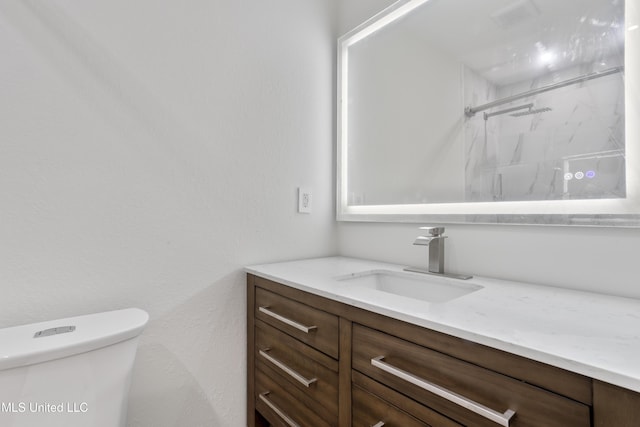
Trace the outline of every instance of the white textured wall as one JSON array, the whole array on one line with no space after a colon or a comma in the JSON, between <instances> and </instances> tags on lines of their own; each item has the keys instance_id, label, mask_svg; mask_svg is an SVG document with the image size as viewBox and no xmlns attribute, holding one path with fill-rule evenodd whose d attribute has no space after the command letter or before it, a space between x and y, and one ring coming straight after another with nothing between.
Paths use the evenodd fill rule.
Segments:
<instances>
[{"instance_id":1,"label":"white textured wall","mask_svg":"<svg viewBox=\"0 0 640 427\"><path fill-rule=\"evenodd\" d=\"M447 256L445 268L454 271L592 291L640 298L640 284L637 267L640 244L640 229L629 229L562 227L457 225L447 227ZM343 222L338 225L338 238L340 253L344 255L407 264L426 264L427 249L423 247L412 246L413 239L418 235L417 225L377 223L351 223ZM390 4L394 0L341 0L339 12L339 32L344 33ZM633 108L627 110L627 120L638 117L638 85L631 86ZM640 12L636 8L631 11L637 17ZM636 33L627 36L638 38ZM638 123L632 124L636 130Z\"/></svg>"},{"instance_id":2,"label":"white textured wall","mask_svg":"<svg viewBox=\"0 0 640 427\"><path fill-rule=\"evenodd\" d=\"M163 0L112 1L78 0L0 0L0 327L136 305L150 312L151 322L142 337L131 394L129 426L245 426L245 298L243 264L326 255L336 252L333 192L334 12L331 0L201 0L182 2ZM310 215L296 214L296 186L307 186L313 190L314 212Z\"/></svg>"}]
</instances>

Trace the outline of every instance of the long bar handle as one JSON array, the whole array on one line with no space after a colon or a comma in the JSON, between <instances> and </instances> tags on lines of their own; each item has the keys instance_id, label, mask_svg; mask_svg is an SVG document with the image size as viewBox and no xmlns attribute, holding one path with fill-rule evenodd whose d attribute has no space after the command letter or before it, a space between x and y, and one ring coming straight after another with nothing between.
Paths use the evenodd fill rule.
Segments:
<instances>
[{"instance_id":1,"label":"long bar handle","mask_svg":"<svg viewBox=\"0 0 640 427\"><path fill-rule=\"evenodd\" d=\"M263 393L259 394L259 398L283 420L287 424L291 427L301 427L281 410L281 409L268 399L266 397L270 392L268 391Z\"/></svg>"},{"instance_id":2,"label":"long bar handle","mask_svg":"<svg viewBox=\"0 0 640 427\"><path fill-rule=\"evenodd\" d=\"M259 350L259 354L264 358L276 366L299 382L303 385L308 388L312 384L316 382L317 378L308 379L303 376L294 370L275 358L269 355L267 352L270 351L270 347L263 350Z\"/></svg>"},{"instance_id":3,"label":"long bar handle","mask_svg":"<svg viewBox=\"0 0 640 427\"><path fill-rule=\"evenodd\" d=\"M280 315L270 310L268 306L260 306L259 311L286 324L295 328L305 333L307 333L318 328L315 326L306 326L287 318Z\"/></svg>"},{"instance_id":4,"label":"long bar handle","mask_svg":"<svg viewBox=\"0 0 640 427\"><path fill-rule=\"evenodd\" d=\"M504 427L509 427L511 418L515 415L515 411L509 409L503 413L498 412L483 405L442 387L414 375L401 369L382 361L385 356L380 356L371 359L371 364L376 367L399 378L404 380L451 402L463 407Z\"/></svg>"}]
</instances>

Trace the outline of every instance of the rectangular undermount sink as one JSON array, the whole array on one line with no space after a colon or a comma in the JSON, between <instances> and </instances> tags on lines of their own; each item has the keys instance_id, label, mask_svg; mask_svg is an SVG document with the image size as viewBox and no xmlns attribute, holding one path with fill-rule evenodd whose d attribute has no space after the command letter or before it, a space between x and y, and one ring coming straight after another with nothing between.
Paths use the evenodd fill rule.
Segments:
<instances>
[{"instance_id":1,"label":"rectangular undermount sink","mask_svg":"<svg viewBox=\"0 0 640 427\"><path fill-rule=\"evenodd\" d=\"M367 272L352 274L335 278L352 286L424 301L432 303L440 303L449 301L484 288L482 286L460 280L408 272L404 272L381 270L375 270Z\"/></svg>"}]
</instances>

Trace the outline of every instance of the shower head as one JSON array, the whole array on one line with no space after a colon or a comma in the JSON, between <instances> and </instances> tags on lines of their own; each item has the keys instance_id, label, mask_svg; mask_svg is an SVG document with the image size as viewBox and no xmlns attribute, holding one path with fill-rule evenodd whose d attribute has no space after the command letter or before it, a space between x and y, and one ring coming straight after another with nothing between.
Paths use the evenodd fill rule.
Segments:
<instances>
[{"instance_id":1,"label":"shower head","mask_svg":"<svg viewBox=\"0 0 640 427\"><path fill-rule=\"evenodd\" d=\"M510 115L510 116L515 117L519 117L523 116L528 115L552 111L552 109L548 107L543 107L539 108L530 108L526 111L519 112L511 114Z\"/></svg>"},{"instance_id":2,"label":"shower head","mask_svg":"<svg viewBox=\"0 0 640 427\"><path fill-rule=\"evenodd\" d=\"M552 111L552 109L548 107L535 108L535 104L532 102L530 103L508 108L502 110L489 113L484 112L484 120L487 121L490 117L502 115L510 113L509 115L512 117L519 117L539 113L545 112ZM526 111L513 112L516 111L525 109Z\"/></svg>"}]
</instances>

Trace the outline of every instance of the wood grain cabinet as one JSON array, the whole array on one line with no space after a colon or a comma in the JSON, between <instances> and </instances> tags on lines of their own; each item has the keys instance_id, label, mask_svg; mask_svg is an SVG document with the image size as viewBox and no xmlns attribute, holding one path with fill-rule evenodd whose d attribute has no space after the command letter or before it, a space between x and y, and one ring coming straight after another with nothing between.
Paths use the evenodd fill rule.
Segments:
<instances>
[{"instance_id":1,"label":"wood grain cabinet","mask_svg":"<svg viewBox=\"0 0 640 427\"><path fill-rule=\"evenodd\" d=\"M551 366L304 292L297 289L249 274L247 283L248 367L248 426L317 427L453 427L460 426L497 427L640 427L640 394Z\"/></svg>"}]
</instances>

